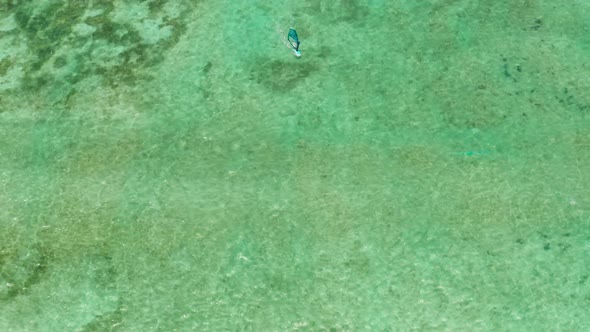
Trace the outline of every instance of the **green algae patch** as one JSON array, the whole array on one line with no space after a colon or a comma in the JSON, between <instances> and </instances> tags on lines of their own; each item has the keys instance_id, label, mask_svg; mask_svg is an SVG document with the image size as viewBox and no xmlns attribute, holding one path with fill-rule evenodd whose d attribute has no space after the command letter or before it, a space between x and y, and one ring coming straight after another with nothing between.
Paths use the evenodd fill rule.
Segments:
<instances>
[{"instance_id":1,"label":"green algae patch","mask_svg":"<svg viewBox=\"0 0 590 332\"><path fill-rule=\"evenodd\" d=\"M163 60L165 52L176 44L186 30L187 18L194 9L194 4L186 1L178 4L184 9L180 12L175 12L163 1L149 1L133 5L125 2L87 2L83 1L63 2L16 2L9 6L13 14L0 21L0 27L7 31L6 38L16 38L18 46L13 53L0 58L0 75L4 76L14 68L18 68L25 74L14 78L12 84L5 83L5 90L10 90L33 94L49 104L67 106L68 99L77 93L86 78L95 75L101 76L103 84L111 88L127 85L135 85L140 80L150 79L150 68L157 65Z\"/></svg>"}]
</instances>

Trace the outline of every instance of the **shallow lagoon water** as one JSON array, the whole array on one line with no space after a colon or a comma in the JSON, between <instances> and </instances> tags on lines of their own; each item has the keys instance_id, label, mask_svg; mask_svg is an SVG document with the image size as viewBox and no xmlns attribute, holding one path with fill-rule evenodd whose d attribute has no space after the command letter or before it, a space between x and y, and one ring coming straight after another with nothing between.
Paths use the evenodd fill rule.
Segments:
<instances>
[{"instance_id":1,"label":"shallow lagoon water","mask_svg":"<svg viewBox=\"0 0 590 332\"><path fill-rule=\"evenodd\" d=\"M478 4L468 1L429 1L350 0L330 1L143 1L73 2L8 0L0 4L0 304L1 331L135 331L306 330L310 331L409 330L448 331L589 330L586 308L590 305L590 153L589 4L579 1L562 6L550 1ZM296 58L276 33L277 25L286 32L293 23L301 41L302 58Z\"/></svg>"}]
</instances>

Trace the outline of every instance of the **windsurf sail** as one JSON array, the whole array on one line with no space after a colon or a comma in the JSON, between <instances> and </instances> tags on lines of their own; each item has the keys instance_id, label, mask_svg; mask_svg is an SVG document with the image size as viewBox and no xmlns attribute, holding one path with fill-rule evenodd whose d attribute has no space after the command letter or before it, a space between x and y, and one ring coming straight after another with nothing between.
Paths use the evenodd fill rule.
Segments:
<instances>
[{"instance_id":1,"label":"windsurf sail","mask_svg":"<svg viewBox=\"0 0 590 332\"><path fill-rule=\"evenodd\" d=\"M293 49L296 54L300 54L299 47L300 43L296 30L295 30L291 28L288 33L288 37L287 38Z\"/></svg>"},{"instance_id":2,"label":"windsurf sail","mask_svg":"<svg viewBox=\"0 0 590 332\"><path fill-rule=\"evenodd\" d=\"M291 44L294 50L298 50L300 43L296 30L292 29L290 29L288 35L288 40Z\"/></svg>"}]
</instances>

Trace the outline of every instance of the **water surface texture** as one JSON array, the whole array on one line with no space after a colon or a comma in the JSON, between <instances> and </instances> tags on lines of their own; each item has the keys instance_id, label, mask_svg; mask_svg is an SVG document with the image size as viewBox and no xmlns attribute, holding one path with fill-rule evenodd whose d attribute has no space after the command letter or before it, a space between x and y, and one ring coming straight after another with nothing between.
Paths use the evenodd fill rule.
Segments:
<instances>
[{"instance_id":1,"label":"water surface texture","mask_svg":"<svg viewBox=\"0 0 590 332\"><path fill-rule=\"evenodd\" d=\"M250 1L208 0L85 1L1 0L0 5L0 331L590 331L590 12L589 1L351 0ZM297 29L302 57L298 58L284 45L291 24Z\"/></svg>"}]
</instances>

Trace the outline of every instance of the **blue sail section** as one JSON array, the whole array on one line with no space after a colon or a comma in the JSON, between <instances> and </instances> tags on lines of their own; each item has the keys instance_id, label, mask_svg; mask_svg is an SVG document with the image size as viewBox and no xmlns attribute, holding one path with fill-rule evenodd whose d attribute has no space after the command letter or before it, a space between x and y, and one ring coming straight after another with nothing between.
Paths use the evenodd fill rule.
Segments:
<instances>
[{"instance_id":1,"label":"blue sail section","mask_svg":"<svg viewBox=\"0 0 590 332\"><path fill-rule=\"evenodd\" d=\"M288 40L292 46L295 51L299 51L298 50L300 43L297 33L294 29L290 29L288 35Z\"/></svg>"}]
</instances>

